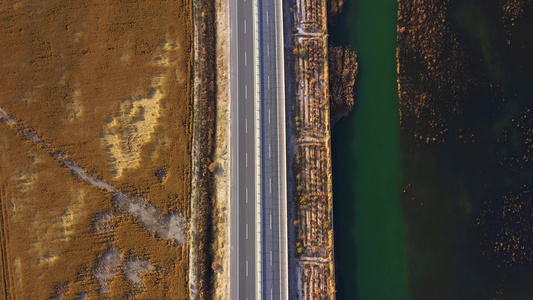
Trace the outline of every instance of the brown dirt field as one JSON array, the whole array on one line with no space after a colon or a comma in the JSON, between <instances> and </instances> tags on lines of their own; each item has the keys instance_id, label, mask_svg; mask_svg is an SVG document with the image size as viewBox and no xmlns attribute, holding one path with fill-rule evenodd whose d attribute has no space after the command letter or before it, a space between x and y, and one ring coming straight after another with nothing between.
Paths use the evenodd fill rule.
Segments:
<instances>
[{"instance_id":1,"label":"brown dirt field","mask_svg":"<svg viewBox=\"0 0 533 300\"><path fill-rule=\"evenodd\" d=\"M0 76L2 80L0 92L0 108L38 133L40 138L87 170L93 176L104 180L121 191L142 195L164 214L176 210L189 219L191 158L192 70L192 4L191 0L169 1L55 1L9 1L0 3ZM70 170L8 125L0 122L0 247L0 298L27 299L46 298L60 294L70 299L84 295L89 299L100 298L116 299L130 292L137 293L137 299L187 299L188 245L176 246L147 231L133 216L117 215L111 201L114 196L75 178ZM122 253L109 281L110 292L101 293L98 279L94 274L98 263L112 244ZM140 286L127 279L126 263L135 258L147 259L153 269L142 273ZM95 221L103 211L112 214L106 230L95 232Z\"/></svg>"}]
</instances>

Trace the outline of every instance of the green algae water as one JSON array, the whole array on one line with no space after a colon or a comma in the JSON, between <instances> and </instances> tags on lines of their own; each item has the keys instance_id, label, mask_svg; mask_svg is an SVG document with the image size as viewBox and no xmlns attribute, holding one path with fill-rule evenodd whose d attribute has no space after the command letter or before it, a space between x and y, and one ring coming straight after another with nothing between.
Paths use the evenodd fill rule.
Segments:
<instances>
[{"instance_id":1,"label":"green algae water","mask_svg":"<svg viewBox=\"0 0 533 300\"><path fill-rule=\"evenodd\" d=\"M400 166L399 121L396 76L396 37L397 5L395 0L351 0L346 2L344 12L330 30L330 40L337 45L352 45L359 55L359 73L356 86L356 107L351 116L342 120L334 126L332 139L336 277L337 287L337 299L399 299L406 299L407 279L405 225L402 218L400 198Z\"/></svg>"}]
</instances>

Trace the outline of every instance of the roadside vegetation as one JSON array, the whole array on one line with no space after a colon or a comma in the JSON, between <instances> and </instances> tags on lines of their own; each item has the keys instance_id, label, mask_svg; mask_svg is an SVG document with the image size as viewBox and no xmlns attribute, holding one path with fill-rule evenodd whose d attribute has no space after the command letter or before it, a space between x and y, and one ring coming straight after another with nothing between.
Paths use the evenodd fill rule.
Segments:
<instances>
[{"instance_id":1,"label":"roadside vegetation","mask_svg":"<svg viewBox=\"0 0 533 300\"><path fill-rule=\"evenodd\" d=\"M214 272L218 270L219 266L214 260L214 231L215 209L214 174L216 163L214 163L215 145L216 111L216 98L217 94L216 85L216 51L215 4L214 0L199 0L194 2L194 15L197 37L197 58L195 66L197 84L196 89L196 114L197 129L196 138L199 143L199 148L197 160L198 166L197 197L198 205L196 210L197 216L195 238L198 244L194 245L198 259L193 267L196 278L196 298L201 299L209 299L213 297L214 291Z\"/></svg>"},{"instance_id":2,"label":"roadside vegetation","mask_svg":"<svg viewBox=\"0 0 533 300\"><path fill-rule=\"evenodd\" d=\"M301 282L292 281L291 294L300 299L334 299L333 234L331 226L332 210L330 141L330 108L328 84L328 72L325 0L296 0L289 9L292 19L292 55L288 61L294 78L288 82L293 82L294 96L289 111L292 117L292 133L289 158L292 162L293 190L289 191L289 195L293 202L295 215L289 222L295 227L288 231L293 233L290 239L294 258L294 268L296 274L290 274L294 278L299 278Z\"/></svg>"}]
</instances>

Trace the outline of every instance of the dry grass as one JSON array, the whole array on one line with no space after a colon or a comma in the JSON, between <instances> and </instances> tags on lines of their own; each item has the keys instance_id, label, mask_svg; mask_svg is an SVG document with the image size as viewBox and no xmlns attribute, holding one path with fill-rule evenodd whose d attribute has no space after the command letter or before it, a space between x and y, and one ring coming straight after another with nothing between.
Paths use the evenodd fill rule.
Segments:
<instances>
[{"instance_id":1,"label":"dry grass","mask_svg":"<svg viewBox=\"0 0 533 300\"><path fill-rule=\"evenodd\" d=\"M0 106L9 114L35 130L44 141L61 151L96 177L101 178L122 191L142 195L164 214L176 210L189 218L192 91L191 79L192 57L192 3L186 0L165 2L141 1L55 1L13 1L0 4L0 76L3 80L0 95ZM132 291L140 299L183 299L187 297L188 245L176 246L147 231L135 217L117 214L112 202L113 195L77 179L46 151L23 139L21 134L0 122L0 202L1 206L0 299L8 294L17 299L37 299L61 294L72 298L85 294L89 297L101 297L99 284L94 274L96 264L111 244L120 249L121 257L109 285L110 291L106 297L114 298ZM147 259L154 268L142 274L142 286L137 286L125 277L127 262L138 258ZM98 214L108 211L111 215L107 230L95 232L94 224Z\"/></svg>"}]
</instances>

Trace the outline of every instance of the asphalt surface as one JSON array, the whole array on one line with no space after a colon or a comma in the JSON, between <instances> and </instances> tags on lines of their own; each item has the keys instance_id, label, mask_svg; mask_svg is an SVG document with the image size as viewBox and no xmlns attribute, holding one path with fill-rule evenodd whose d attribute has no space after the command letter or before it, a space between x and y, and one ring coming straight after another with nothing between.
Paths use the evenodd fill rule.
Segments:
<instances>
[{"instance_id":1,"label":"asphalt surface","mask_svg":"<svg viewBox=\"0 0 533 300\"><path fill-rule=\"evenodd\" d=\"M263 299L287 299L286 256L286 211L283 207L286 202L285 181L285 156L284 111L280 97L285 91L280 87L283 83L282 61L277 61L282 55L283 39L278 36L282 21L279 14L281 2L273 0L230 0L231 38L231 82L232 98L231 141L232 145L231 248L231 275L230 290L232 299L257 299L259 287ZM258 37L254 29L253 5L258 5ZM258 141L260 145L260 176L257 176L256 162ZM256 52L254 48L254 38L258 38L259 70L255 64ZM260 123L256 123L256 109L260 110ZM261 90L256 93L256 79L259 80ZM260 97L260 107L256 107L257 93ZM259 207L261 211L260 220L256 219ZM260 139L257 139L256 131L259 125ZM261 240L260 246L257 240L259 229ZM257 198L258 191L261 195L261 199ZM260 267L256 263L261 259Z\"/></svg>"},{"instance_id":2,"label":"asphalt surface","mask_svg":"<svg viewBox=\"0 0 533 300\"><path fill-rule=\"evenodd\" d=\"M283 38L278 36L280 32L276 25L282 26L282 19L279 12L281 1L271 0L260 1L259 10L259 28L261 95L261 139L262 143L261 147L262 201L262 226L261 230L262 238L262 293L263 299L286 299L286 260L284 256L287 252L285 243L286 237L286 219L283 206L286 202L286 193L285 188L286 180L284 176L285 161L284 156L285 152L284 115L282 98L284 93L281 69L283 69L283 61L281 60L283 44Z\"/></svg>"},{"instance_id":3,"label":"asphalt surface","mask_svg":"<svg viewBox=\"0 0 533 300\"><path fill-rule=\"evenodd\" d=\"M231 265L232 269L231 280L231 299L256 299L258 276L256 268L257 257L256 222L256 186L256 157L255 128L257 128L255 121L255 109L256 85L254 73L255 69L254 33L253 22L253 0L232 0L230 4L232 23L231 29L232 45L231 53L232 81L232 162L234 162L232 173L233 178L232 213L232 236Z\"/></svg>"}]
</instances>

